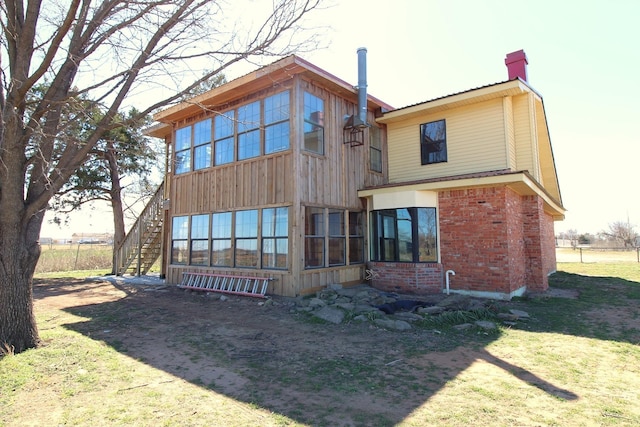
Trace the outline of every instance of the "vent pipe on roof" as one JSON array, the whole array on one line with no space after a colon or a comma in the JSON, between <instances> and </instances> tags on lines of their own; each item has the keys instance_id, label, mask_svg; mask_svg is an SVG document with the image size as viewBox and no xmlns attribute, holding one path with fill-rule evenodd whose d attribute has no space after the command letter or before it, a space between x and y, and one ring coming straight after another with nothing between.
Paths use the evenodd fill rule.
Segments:
<instances>
[{"instance_id":1,"label":"vent pipe on roof","mask_svg":"<svg viewBox=\"0 0 640 427\"><path fill-rule=\"evenodd\" d=\"M524 50L520 50L515 52L509 53L506 56L505 61L508 71L508 76L509 80L519 78L526 82L527 82L527 66L528 62Z\"/></svg>"},{"instance_id":2,"label":"vent pipe on roof","mask_svg":"<svg viewBox=\"0 0 640 427\"><path fill-rule=\"evenodd\" d=\"M358 111L357 120L354 116L354 125L358 127L367 127L367 87L366 64L366 59L367 49L363 47L357 49L358 59Z\"/></svg>"}]
</instances>

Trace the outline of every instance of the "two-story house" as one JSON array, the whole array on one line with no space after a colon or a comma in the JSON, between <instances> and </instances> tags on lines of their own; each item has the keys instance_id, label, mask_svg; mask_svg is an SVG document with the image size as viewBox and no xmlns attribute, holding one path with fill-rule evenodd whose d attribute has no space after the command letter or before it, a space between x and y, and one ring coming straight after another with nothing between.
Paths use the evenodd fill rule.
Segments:
<instances>
[{"instance_id":1,"label":"two-story house","mask_svg":"<svg viewBox=\"0 0 640 427\"><path fill-rule=\"evenodd\" d=\"M354 284L369 280L374 287L406 293L460 292L502 299L547 287L547 275L555 270L553 222L564 216L542 98L527 83L524 51L507 55L508 80L395 110L366 92L366 49L358 50L358 83L356 87L296 56L287 57L154 115L159 124L148 133L167 141L167 175L159 196L163 269L167 283L180 283L185 272L196 272L273 278L268 293L293 296L312 292L333 283Z\"/></svg>"}]
</instances>

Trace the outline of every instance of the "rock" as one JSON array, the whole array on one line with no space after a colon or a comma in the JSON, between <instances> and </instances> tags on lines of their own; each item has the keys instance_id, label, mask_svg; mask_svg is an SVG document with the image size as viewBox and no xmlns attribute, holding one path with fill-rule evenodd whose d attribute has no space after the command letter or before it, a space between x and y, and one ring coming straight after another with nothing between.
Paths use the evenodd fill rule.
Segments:
<instances>
[{"instance_id":1,"label":"rock","mask_svg":"<svg viewBox=\"0 0 640 427\"><path fill-rule=\"evenodd\" d=\"M484 320L479 320L475 322L475 325L485 330L493 330L497 329L497 325L493 322Z\"/></svg>"},{"instance_id":2,"label":"rock","mask_svg":"<svg viewBox=\"0 0 640 427\"><path fill-rule=\"evenodd\" d=\"M510 313L498 313L497 316L500 319L506 322L507 321L512 322L518 320L518 316L514 314Z\"/></svg>"},{"instance_id":3,"label":"rock","mask_svg":"<svg viewBox=\"0 0 640 427\"><path fill-rule=\"evenodd\" d=\"M362 314L356 316L352 319L355 321L361 322L365 322L369 320L367 316Z\"/></svg>"},{"instance_id":4,"label":"rock","mask_svg":"<svg viewBox=\"0 0 640 427\"><path fill-rule=\"evenodd\" d=\"M337 291L343 289L343 288L342 284L338 283L333 283L335 284L329 284L328 287L330 290Z\"/></svg>"},{"instance_id":5,"label":"rock","mask_svg":"<svg viewBox=\"0 0 640 427\"><path fill-rule=\"evenodd\" d=\"M321 307L326 306L326 302L319 298L311 298L308 303L308 306L312 308L317 308Z\"/></svg>"},{"instance_id":6,"label":"rock","mask_svg":"<svg viewBox=\"0 0 640 427\"><path fill-rule=\"evenodd\" d=\"M338 324L342 323L345 316L345 312L337 308L329 307L330 306L325 306L312 313L314 314L312 315L331 323Z\"/></svg>"},{"instance_id":7,"label":"rock","mask_svg":"<svg viewBox=\"0 0 640 427\"><path fill-rule=\"evenodd\" d=\"M453 328L460 331L461 331L469 329L473 327L474 326L470 323L462 323L464 324L454 325Z\"/></svg>"},{"instance_id":8,"label":"rock","mask_svg":"<svg viewBox=\"0 0 640 427\"><path fill-rule=\"evenodd\" d=\"M423 307L416 309L417 313L421 314L436 315L443 313L447 309L445 307L437 306L433 306L429 307Z\"/></svg>"},{"instance_id":9,"label":"rock","mask_svg":"<svg viewBox=\"0 0 640 427\"><path fill-rule=\"evenodd\" d=\"M413 329L410 324L402 320L396 320L385 318L378 318L374 320L375 324L386 329L396 330L401 331Z\"/></svg>"},{"instance_id":10,"label":"rock","mask_svg":"<svg viewBox=\"0 0 640 427\"><path fill-rule=\"evenodd\" d=\"M335 304L335 307L342 309L346 311L353 311L356 305L350 302L341 302Z\"/></svg>"},{"instance_id":11,"label":"rock","mask_svg":"<svg viewBox=\"0 0 640 427\"><path fill-rule=\"evenodd\" d=\"M425 319L424 318L424 317L418 314L413 313L409 312L398 312L394 314L394 316L403 320L411 322L421 320Z\"/></svg>"},{"instance_id":12,"label":"rock","mask_svg":"<svg viewBox=\"0 0 640 427\"><path fill-rule=\"evenodd\" d=\"M444 307L450 310L467 310L471 302L471 298L467 296L458 294L453 294L438 303L437 306Z\"/></svg>"},{"instance_id":13,"label":"rock","mask_svg":"<svg viewBox=\"0 0 640 427\"><path fill-rule=\"evenodd\" d=\"M225 301L230 300L228 299L230 298L225 295L220 295L220 296L219 300L221 301Z\"/></svg>"},{"instance_id":14,"label":"rock","mask_svg":"<svg viewBox=\"0 0 640 427\"><path fill-rule=\"evenodd\" d=\"M517 316L518 319L526 319L530 318L529 314L526 312L521 310L513 309L509 309L510 313L516 316Z\"/></svg>"}]
</instances>

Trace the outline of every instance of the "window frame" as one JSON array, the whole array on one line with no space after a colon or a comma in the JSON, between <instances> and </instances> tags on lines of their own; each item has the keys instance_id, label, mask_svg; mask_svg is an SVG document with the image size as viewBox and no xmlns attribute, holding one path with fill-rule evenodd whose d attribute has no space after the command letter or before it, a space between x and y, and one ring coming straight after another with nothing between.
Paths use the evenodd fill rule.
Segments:
<instances>
[{"instance_id":1,"label":"window frame","mask_svg":"<svg viewBox=\"0 0 640 427\"><path fill-rule=\"evenodd\" d=\"M324 131L325 123L324 119L326 115L324 99L304 90L303 99L303 140L302 149L307 152L324 155L325 151L325 144ZM308 140L313 137L312 133L315 133L317 149L311 148L308 144ZM316 114L315 118L312 116Z\"/></svg>"},{"instance_id":2,"label":"window frame","mask_svg":"<svg viewBox=\"0 0 640 427\"><path fill-rule=\"evenodd\" d=\"M439 260L437 218L437 211L435 207L402 207L393 209L371 210L371 260L381 262L437 263ZM408 246L411 256L411 260L403 259L402 255L407 253L407 248L401 248L402 242L407 243L406 239L402 240L399 221L408 221L406 217L400 218L398 212L404 210L408 212L410 223L410 233L411 239ZM429 228L429 233L420 232L426 224ZM424 223L420 222L424 213L428 214ZM423 255L424 248L427 253ZM433 250L433 254L428 253Z\"/></svg>"},{"instance_id":3,"label":"window frame","mask_svg":"<svg viewBox=\"0 0 640 427\"><path fill-rule=\"evenodd\" d=\"M383 160L382 151L383 147L382 140L382 129L377 126L371 126L369 129L369 139L370 143L369 160L369 169L374 172L381 173L383 172ZM374 154L377 159L379 167L375 167L374 160Z\"/></svg>"},{"instance_id":4,"label":"window frame","mask_svg":"<svg viewBox=\"0 0 640 427\"><path fill-rule=\"evenodd\" d=\"M289 207L276 207L272 208L262 208L261 253L261 269L272 269L285 270L289 268ZM271 213L271 222L267 217L267 213ZM278 261L284 256L284 263ZM286 250L281 251L283 243ZM273 259L273 263L268 261L269 257ZM267 252L270 248L274 249L268 253Z\"/></svg>"},{"instance_id":5,"label":"window frame","mask_svg":"<svg viewBox=\"0 0 640 427\"><path fill-rule=\"evenodd\" d=\"M447 141L446 120L443 119L433 121L420 124L420 153L421 165L427 165L448 162ZM435 139L428 135L429 134L442 139ZM439 134L441 128L442 135Z\"/></svg>"}]
</instances>

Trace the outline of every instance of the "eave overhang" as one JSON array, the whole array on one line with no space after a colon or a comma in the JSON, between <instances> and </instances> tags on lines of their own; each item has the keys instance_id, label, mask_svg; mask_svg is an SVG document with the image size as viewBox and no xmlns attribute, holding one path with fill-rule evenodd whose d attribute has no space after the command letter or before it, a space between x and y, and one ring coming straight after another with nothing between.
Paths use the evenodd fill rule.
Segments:
<instances>
[{"instance_id":1,"label":"eave overhang","mask_svg":"<svg viewBox=\"0 0 640 427\"><path fill-rule=\"evenodd\" d=\"M484 173L464 175L398 183L392 183L379 186L366 188L358 191L358 196L364 198L382 194L386 194L401 191L441 191L483 187L502 186L507 186L520 195L537 195L543 199L545 212L552 216L555 221L564 220L566 209L542 187L536 181L527 171L512 172L508 171L496 171Z\"/></svg>"},{"instance_id":2,"label":"eave overhang","mask_svg":"<svg viewBox=\"0 0 640 427\"><path fill-rule=\"evenodd\" d=\"M294 78L295 75L301 75L344 97L357 99L357 90L354 86L299 57L292 55L256 70L225 84L159 112L154 115L155 120L164 123L173 123L200 113L204 109L212 109L247 95L267 88L276 86ZM372 110L382 109L384 111L390 110L394 108L375 97L368 95L367 100L368 108Z\"/></svg>"}]
</instances>

